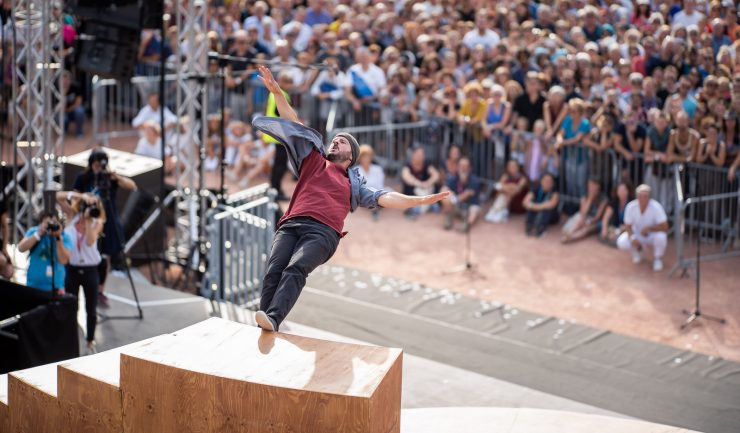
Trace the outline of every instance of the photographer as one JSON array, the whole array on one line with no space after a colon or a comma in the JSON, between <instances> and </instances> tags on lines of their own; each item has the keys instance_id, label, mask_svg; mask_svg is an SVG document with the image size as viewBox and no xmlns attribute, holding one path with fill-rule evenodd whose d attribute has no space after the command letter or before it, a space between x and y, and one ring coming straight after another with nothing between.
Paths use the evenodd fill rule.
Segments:
<instances>
[{"instance_id":1,"label":"photographer","mask_svg":"<svg viewBox=\"0 0 740 433\"><path fill-rule=\"evenodd\" d=\"M111 171L108 166L108 155L101 149L96 149L91 152L88 161L88 166L86 170L78 175L73 186L74 191L80 193L92 193L101 198L106 218L103 228L103 234L99 247L104 259L99 265L99 290L98 301L101 306L108 307L108 302L104 292L104 285L111 258L116 257L122 252L124 243L123 229L119 213L116 206L116 196L119 187L131 190L137 190L136 185L133 180Z\"/></svg>"},{"instance_id":2,"label":"photographer","mask_svg":"<svg viewBox=\"0 0 740 433\"><path fill-rule=\"evenodd\" d=\"M27 286L46 291L57 290L64 291L65 271L65 266L68 262L73 243L69 234L63 232L59 217L56 211L45 211L39 216L40 224L29 229L18 245L18 251L23 252L29 251L29 265L27 273Z\"/></svg>"},{"instance_id":3,"label":"photographer","mask_svg":"<svg viewBox=\"0 0 740 433\"><path fill-rule=\"evenodd\" d=\"M70 222L64 231L72 240L65 282L65 291L78 297L80 285L85 293L85 304L87 320L87 353L95 353L94 337L97 320L97 296L99 281L98 268L102 259L97 247L97 242L106 220L101 198L93 194L61 191L56 194L56 199L60 204Z\"/></svg>"}]
</instances>

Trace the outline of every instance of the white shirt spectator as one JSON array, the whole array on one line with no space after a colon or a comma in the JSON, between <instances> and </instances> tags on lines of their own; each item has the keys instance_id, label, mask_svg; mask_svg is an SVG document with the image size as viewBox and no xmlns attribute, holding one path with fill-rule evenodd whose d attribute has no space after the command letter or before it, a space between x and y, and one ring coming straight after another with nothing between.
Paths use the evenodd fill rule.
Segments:
<instances>
[{"instance_id":1,"label":"white shirt spectator","mask_svg":"<svg viewBox=\"0 0 740 433\"><path fill-rule=\"evenodd\" d=\"M466 33L463 39L463 43L470 49L474 49L476 45L480 44L484 46L488 52L490 50L500 42L500 38L498 34L494 31L490 29L486 29L483 35L480 34L478 29L476 28Z\"/></svg>"},{"instance_id":2,"label":"white shirt spectator","mask_svg":"<svg viewBox=\"0 0 740 433\"><path fill-rule=\"evenodd\" d=\"M348 71L350 85L351 83L351 73L354 72L364 80L375 96L379 95L382 88L386 86L386 78L385 74L381 68L374 64L370 63L367 70L364 70L361 64L356 64L350 67Z\"/></svg>"},{"instance_id":3,"label":"white shirt spectator","mask_svg":"<svg viewBox=\"0 0 740 433\"><path fill-rule=\"evenodd\" d=\"M698 26L705 16L699 12L695 10L690 15L686 14L684 10L682 10L675 14L672 20L672 27L676 27L681 26L685 28L691 25L696 25Z\"/></svg>"},{"instance_id":4,"label":"white shirt spectator","mask_svg":"<svg viewBox=\"0 0 740 433\"><path fill-rule=\"evenodd\" d=\"M284 25L281 30L280 34L283 39L287 39L287 35L298 26L299 32L298 36L295 41L292 48L299 52L306 50L307 47L313 32L311 27L304 23L299 22L294 20Z\"/></svg>"},{"instance_id":5,"label":"white shirt spectator","mask_svg":"<svg viewBox=\"0 0 740 433\"><path fill-rule=\"evenodd\" d=\"M667 216L661 204L654 199L650 199L644 213L641 212L639 204L637 200L633 200L626 206L625 211L624 220L625 224L632 226L632 232L639 236L643 228L652 226L663 223L667 221Z\"/></svg>"},{"instance_id":6,"label":"white shirt spectator","mask_svg":"<svg viewBox=\"0 0 740 433\"><path fill-rule=\"evenodd\" d=\"M147 122L153 122L159 125L161 113L158 108L155 112L149 104L146 104L139 112L132 121L132 126L137 128ZM165 127L167 128L177 123L177 118L166 106L164 111L165 123Z\"/></svg>"},{"instance_id":7,"label":"white shirt spectator","mask_svg":"<svg viewBox=\"0 0 740 433\"><path fill-rule=\"evenodd\" d=\"M329 87L334 87L335 89L328 92L332 100L340 100L344 95L344 88L352 84L344 73L345 72L339 71L332 75L328 70L322 70L312 85L310 90L311 96L318 96L322 91L322 85L326 85Z\"/></svg>"},{"instance_id":8,"label":"white shirt spectator","mask_svg":"<svg viewBox=\"0 0 740 433\"><path fill-rule=\"evenodd\" d=\"M255 27L258 32L258 41L265 43L264 32L264 27L263 23L269 25L270 31L272 35L272 39L273 41L277 39L277 30L275 22L271 17L265 16L261 19L254 15L252 15L245 19L243 28L247 30L251 27Z\"/></svg>"},{"instance_id":9,"label":"white shirt spectator","mask_svg":"<svg viewBox=\"0 0 740 433\"><path fill-rule=\"evenodd\" d=\"M366 180L367 184L366 185L371 188L380 189L384 188L384 182L385 176L382 167L376 164L370 164L368 173L364 169L361 165L358 165L359 171Z\"/></svg>"},{"instance_id":10,"label":"white shirt spectator","mask_svg":"<svg viewBox=\"0 0 740 433\"><path fill-rule=\"evenodd\" d=\"M159 138L153 143L149 142L145 137L141 137L134 152L135 154L161 160L162 156L161 151L161 139ZM168 156L171 154L170 148L166 146L165 149L165 155Z\"/></svg>"}]
</instances>

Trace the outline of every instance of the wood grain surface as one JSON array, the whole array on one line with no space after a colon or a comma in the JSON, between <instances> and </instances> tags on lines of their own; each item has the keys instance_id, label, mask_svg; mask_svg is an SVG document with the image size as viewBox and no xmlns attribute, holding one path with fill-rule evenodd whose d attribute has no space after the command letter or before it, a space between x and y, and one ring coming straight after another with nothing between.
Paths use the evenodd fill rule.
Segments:
<instances>
[{"instance_id":1,"label":"wood grain surface","mask_svg":"<svg viewBox=\"0 0 740 433\"><path fill-rule=\"evenodd\" d=\"M120 368L120 352L149 344L155 338L152 338L96 354L63 362L58 367L58 396L63 422L61 431L65 433L119 433L123 431L122 416L122 396L119 388Z\"/></svg>"},{"instance_id":2,"label":"wood grain surface","mask_svg":"<svg viewBox=\"0 0 740 433\"><path fill-rule=\"evenodd\" d=\"M0 377L0 432L10 432L10 415L8 405L8 375L3 373Z\"/></svg>"},{"instance_id":3,"label":"wood grain surface","mask_svg":"<svg viewBox=\"0 0 740 433\"><path fill-rule=\"evenodd\" d=\"M256 328L219 319L210 319L169 336L164 336L148 346L122 352L120 385L123 395L123 423L125 433L164 432L370 432L386 433L399 431L402 355L401 350L324 341L279 333L264 333Z\"/></svg>"},{"instance_id":4,"label":"wood grain surface","mask_svg":"<svg viewBox=\"0 0 740 433\"><path fill-rule=\"evenodd\" d=\"M58 433L60 425L60 411L57 396L57 362L16 372L10 373L8 377L8 404L10 415L10 431L14 433Z\"/></svg>"}]
</instances>

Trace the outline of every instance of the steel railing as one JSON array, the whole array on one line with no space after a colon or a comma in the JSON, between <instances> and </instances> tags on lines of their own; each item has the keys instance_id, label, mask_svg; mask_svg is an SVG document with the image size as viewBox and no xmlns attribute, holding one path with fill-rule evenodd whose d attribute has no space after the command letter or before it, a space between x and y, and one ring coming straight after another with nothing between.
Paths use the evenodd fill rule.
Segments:
<instances>
[{"instance_id":1,"label":"steel railing","mask_svg":"<svg viewBox=\"0 0 740 433\"><path fill-rule=\"evenodd\" d=\"M275 202L275 192L261 185L241 192L238 198L208 211L207 216L206 234L208 250L207 257L208 265L201 288L201 295L215 301L226 301L239 306L252 307L260 300L262 279L266 269L274 236L274 217L277 206Z\"/></svg>"}]
</instances>

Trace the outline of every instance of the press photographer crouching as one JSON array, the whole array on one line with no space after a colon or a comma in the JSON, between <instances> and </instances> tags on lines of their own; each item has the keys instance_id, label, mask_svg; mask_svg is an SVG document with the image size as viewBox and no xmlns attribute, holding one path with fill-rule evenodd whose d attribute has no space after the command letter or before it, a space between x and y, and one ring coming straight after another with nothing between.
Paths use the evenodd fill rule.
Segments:
<instances>
[{"instance_id":1,"label":"press photographer crouching","mask_svg":"<svg viewBox=\"0 0 740 433\"><path fill-rule=\"evenodd\" d=\"M65 266L68 262L73 244L72 239L68 233L64 232L60 217L55 211L47 211L41 213L38 218L40 222L38 226L32 227L26 232L25 237L18 243L18 250L23 253L29 251L29 262L26 286L46 291L64 291L65 271Z\"/></svg>"},{"instance_id":2,"label":"press photographer crouching","mask_svg":"<svg viewBox=\"0 0 740 433\"><path fill-rule=\"evenodd\" d=\"M101 306L108 307L108 300L104 293L104 286L111 259L117 257L123 251L124 243L123 229L116 203L117 194L119 187L130 190L137 190L135 182L129 178L118 174L110 170L108 155L101 149L94 149L89 156L87 169L76 177L73 188L76 193L91 193L99 197L103 205L101 209L106 217L104 222L102 236L100 241L99 250L102 255L102 259L98 268L99 272L99 288L98 301Z\"/></svg>"},{"instance_id":3,"label":"press photographer crouching","mask_svg":"<svg viewBox=\"0 0 740 433\"><path fill-rule=\"evenodd\" d=\"M89 193L66 192L62 191L56 194L56 199L64 211L69 222L64 231L72 240L72 246L70 250L65 281L65 289L66 293L79 297L79 287L82 286L85 296L85 306L87 319L86 328L87 353L95 353L95 329L97 322L97 304L99 280L99 273L98 268L102 260L97 244L106 220L106 216L101 199L96 195Z\"/></svg>"}]
</instances>

